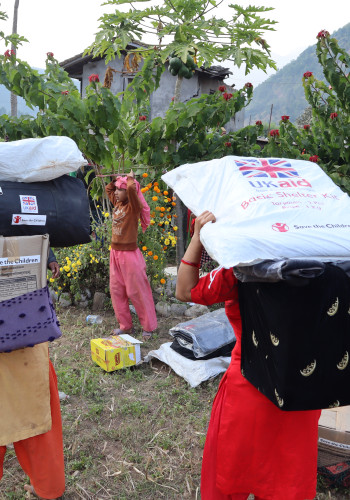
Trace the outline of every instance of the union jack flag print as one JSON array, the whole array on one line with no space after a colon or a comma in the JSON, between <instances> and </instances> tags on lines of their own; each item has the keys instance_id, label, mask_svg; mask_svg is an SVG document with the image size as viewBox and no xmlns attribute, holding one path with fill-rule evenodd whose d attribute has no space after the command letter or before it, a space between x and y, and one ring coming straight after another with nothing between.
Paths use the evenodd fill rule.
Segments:
<instances>
[{"instance_id":1,"label":"union jack flag print","mask_svg":"<svg viewBox=\"0 0 350 500\"><path fill-rule=\"evenodd\" d=\"M288 161L281 159L263 159L239 160L235 162L238 167L242 175L248 178L257 177L284 178L299 177L298 172L291 165Z\"/></svg>"}]
</instances>

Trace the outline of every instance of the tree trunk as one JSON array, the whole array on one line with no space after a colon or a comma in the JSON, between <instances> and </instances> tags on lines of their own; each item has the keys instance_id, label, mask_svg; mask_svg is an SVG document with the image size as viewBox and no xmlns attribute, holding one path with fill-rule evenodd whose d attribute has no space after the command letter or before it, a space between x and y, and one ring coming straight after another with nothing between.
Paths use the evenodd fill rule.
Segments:
<instances>
[{"instance_id":1,"label":"tree trunk","mask_svg":"<svg viewBox=\"0 0 350 500\"><path fill-rule=\"evenodd\" d=\"M17 24L18 14L19 0L15 0L14 5L14 12L13 21L12 34L17 34ZM10 100L11 106L11 116L13 116L17 117L17 95L11 92ZM16 48L13 44L10 49L13 50L16 54Z\"/></svg>"},{"instance_id":2,"label":"tree trunk","mask_svg":"<svg viewBox=\"0 0 350 500\"><path fill-rule=\"evenodd\" d=\"M176 196L176 212L177 218L176 220L178 229L177 233L176 254L176 263L178 267L185 252L187 235L187 209L178 196ZM174 93L174 103L179 102L180 100L180 96L183 79L183 77L177 76Z\"/></svg>"}]
</instances>

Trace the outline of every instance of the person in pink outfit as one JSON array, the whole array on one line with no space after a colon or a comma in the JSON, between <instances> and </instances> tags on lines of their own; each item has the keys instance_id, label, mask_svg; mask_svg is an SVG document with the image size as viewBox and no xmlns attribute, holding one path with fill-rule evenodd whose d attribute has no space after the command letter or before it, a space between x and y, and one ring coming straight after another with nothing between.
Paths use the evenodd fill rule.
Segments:
<instances>
[{"instance_id":1,"label":"person in pink outfit","mask_svg":"<svg viewBox=\"0 0 350 500\"><path fill-rule=\"evenodd\" d=\"M110 293L115 314L119 324L119 328L114 330L114 334L132 333L132 319L129 306L129 298L133 304L143 329L142 336L144 340L150 340L153 331L157 328L157 321L151 288L146 273L146 264L137 243L139 219L144 232L150 223L150 210L141 192L139 184L133 177L133 171L126 177L118 177L106 186L106 192L113 206L111 247L110 256Z\"/></svg>"}]
</instances>

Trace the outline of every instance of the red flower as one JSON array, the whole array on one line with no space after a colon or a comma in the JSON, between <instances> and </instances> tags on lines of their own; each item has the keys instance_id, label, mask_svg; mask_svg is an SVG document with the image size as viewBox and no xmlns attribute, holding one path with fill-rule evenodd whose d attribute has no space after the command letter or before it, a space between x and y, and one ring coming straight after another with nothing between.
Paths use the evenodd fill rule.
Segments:
<instances>
[{"instance_id":1,"label":"red flower","mask_svg":"<svg viewBox=\"0 0 350 500\"><path fill-rule=\"evenodd\" d=\"M250 88L253 87L253 84L249 82L248 81L245 85L246 88Z\"/></svg>"},{"instance_id":2,"label":"red flower","mask_svg":"<svg viewBox=\"0 0 350 500\"><path fill-rule=\"evenodd\" d=\"M139 118L140 121L146 121L146 119L147 119L145 115L140 115Z\"/></svg>"},{"instance_id":3,"label":"red flower","mask_svg":"<svg viewBox=\"0 0 350 500\"><path fill-rule=\"evenodd\" d=\"M53 58L54 56L53 52L47 52L47 57Z\"/></svg>"},{"instance_id":4,"label":"red flower","mask_svg":"<svg viewBox=\"0 0 350 500\"><path fill-rule=\"evenodd\" d=\"M304 130L309 130L310 129L310 125L309 124L305 124L304 126Z\"/></svg>"},{"instance_id":5,"label":"red flower","mask_svg":"<svg viewBox=\"0 0 350 500\"><path fill-rule=\"evenodd\" d=\"M290 116L286 115L282 115L284 116L281 116L281 120L284 122L287 122L289 120Z\"/></svg>"},{"instance_id":6,"label":"red flower","mask_svg":"<svg viewBox=\"0 0 350 500\"><path fill-rule=\"evenodd\" d=\"M226 90L226 86L222 85L218 87L218 90L221 92L225 92Z\"/></svg>"},{"instance_id":7,"label":"red flower","mask_svg":"<svg viewBox=\"0 0 350 500\"><path fill-rule=\"evenodd\" d=\"M278 137L279 135L279 131L278 129L274 129L270 131L269 135L272 137Z\"/></svg>"},{"instance_id":8,"label":"red flower","mask_svg":"<svg viewBox=\"0 0 350 500\"><path fill-rule=\"evenodd\" d=\"M226 92L222 94L224 99L227 101L232 98L232 93L226 93Z\"/></svg>"},{"instance_id":9,"label":"red flower","mask_svg":"<svg viewBox=\"0 0 350 500\"><path fill-rule=\"evenodd\" d=\"M89 80L90 84L92 82L98 82L100 81L99 78L98 74L92 74L89 76Z\"/></svg>"},{"instance_id":10,"label":"red flower","mask_svg":"<svg viewBox=\"0 0 350 500\"><path fill-rule=\"evenodd\" d=\"M319 156L315 155L309 157L309 161L317 163L319 159Z\"/></svg>"},{"instance_id":11,"label":"red flower","mask_svg":"<svg viewBox=\"0 0 350 500\"><path fill-rule=\"evenodd\" d=\"M313 73L309 71L308 71L304 73L303 76L306 80L307 79L311 77L312 75L313 77Z\"/></svg>"},{"instance_id":12,"label":"red flower","mask_svg":"<svg viewBox=\"0 0 350 500\"><path fill-rule=\"evenodd\" d=\"M68 95L69 93L69 91L67 90L63 91L61 91L61 94L64 95Z\"/></svg>"},{"instance_id":13,"label":"red flower","mask_svg":"<svg viewBox=\"0 0 350 500\"><path fill-rule=\"evenodd\" d=\"M6 58L10 58L13 55L15 55L15 51L11 49L11 50L9 49L5 51L4 55Z\"/></svg>"},{"instance_id":14,"label":"red flower","mask_svg":"<svg viewBox=\"0 0 350 500\"><path fill-rule=\"evenodd\" d=\"M338 113L334 112L330 114L330 118L333 120L338 117Z\"/></svg>"},{"instance_id":15,"label":"red flower","mask_svg":"<svg viewBox=\"0 0 350 500\"><path fill-rule=\"evenodd\" d=\"M231 147L232 143L231 145L231 142L226 142L223 144L227 147Z\"/></svg>"},{"instance_id":16,"label":"red flower","mask_svg":"<svg viewBox=\"0 0 350 500\"><path fill-rule=\"evenodd\" d=\"M318 39L325 38L326 38L331 35L330 34L329 32L325 30L321 30L318 34L317 37Z\"/></svg>"},{"instance_id":17,"label":"red flower","mask_svg":"<svg viewBox=\"0 0 350 500\"><path fill-rule=\"evenodd\" d=\"M256 126L261 126L262 125L262 121L261 120L257 120L255 123Z\"/></svg>"},{"instance_id":18,"label":"red flower","mask_svg":"<svg viewBox=\"0 0 350 500\"><path fill-rule=\"evenodd\" d=\"M171 99L172 103L175 99L174 95Z\"/></svg>"}]
</instances>

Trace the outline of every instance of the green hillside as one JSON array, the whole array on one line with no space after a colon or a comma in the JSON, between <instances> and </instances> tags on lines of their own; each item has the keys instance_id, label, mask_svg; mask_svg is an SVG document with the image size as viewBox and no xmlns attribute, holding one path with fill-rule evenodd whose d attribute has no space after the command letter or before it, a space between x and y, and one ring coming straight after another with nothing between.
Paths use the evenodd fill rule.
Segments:
<instances>
[{"instance_id":1,"label":"green hillside","mask_svg":"<svg viewBox=\"0 0 350 500\"><path fill-rule=\"evenodd\" d=\"M308 105L305 99L302 83L302 76L307 71L311 71L319 79L324 79L321 67L318 63L315 50L315 46L310 46L299 55L297 59L289 63L254 89L254 95L251 104L246 108L245 115L245 122L254 124L256 120L261 120L268 123L270 119L271 108L272 104L272 123L278 123L282 115L289 115L292 122L295 121L301 114ZM350 52L350 23L349 23L333 33L332 36L338 40L340 46Z\"/></svg>"}]
</instances>

